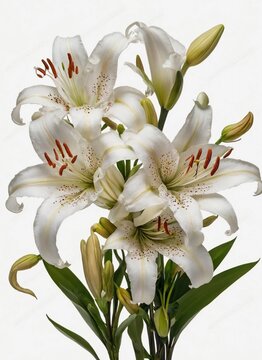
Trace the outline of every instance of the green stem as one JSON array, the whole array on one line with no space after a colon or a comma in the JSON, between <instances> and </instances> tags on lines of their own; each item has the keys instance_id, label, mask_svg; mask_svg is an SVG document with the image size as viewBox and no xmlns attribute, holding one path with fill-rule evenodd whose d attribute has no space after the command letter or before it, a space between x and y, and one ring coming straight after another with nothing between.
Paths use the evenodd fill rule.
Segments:
<instances>
[{"instance_id":1,"label":"green stem","mask_svg":"<svg viewBox=\"0 0 262 360\"><path fill-rule=\"evenodd\" d=\"M188 62L185 62L181 70L182 75L184 76L189 68L188 64L186 63Z\"/></svg>"},{"instance_id":2,"label":"green stem","mask_svg":"<svg viewBox=\"0 0 262 360\"><path fill-rule=\"evenodd\" d=\"M158 128L162 131L164 127L165 122L168 114L168 110L163 107L161 107L161 110L158 124Z\"/></svg>"},{"instance_id":3,"label":"green stem","mask_svg":"<svg viewBox=\"0 0 262 360\"><path fill-rule=\"evenodd\" d=\"M218 145L222 142L222 138L220 138L214 143L217 145Z\"/></svg>"}]
</instances>

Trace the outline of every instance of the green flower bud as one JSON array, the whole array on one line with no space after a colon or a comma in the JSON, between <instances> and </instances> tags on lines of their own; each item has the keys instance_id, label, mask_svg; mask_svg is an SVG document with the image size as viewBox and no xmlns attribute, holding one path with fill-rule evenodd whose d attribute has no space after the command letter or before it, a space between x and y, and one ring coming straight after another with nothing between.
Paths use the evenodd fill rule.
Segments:
<instances>
[{"instance_id":1,"label":"green flower bud","mask_svg":"<svg viewBox=\"0 0 262 360\"><path fill-rule=\"evenodd\" d=\"M165 308L163 307L159 307L155 312L154 317L154 321L157 332L160 337L166 337L168 336L169 328L169 320L167 312Z\"/></svg>"},{"instance_id":2,"label":"green flower bud","mask_svg":"<svg viewBox=\"0 0 262 360\"><path fill-rule=\"evenodd\" d=\"M144 110L146 115L147 123L150 124L151 124L157 127L158 121L157 115L153 104L149 98L145 98L141 100L140 103Z\"/></svg>"},{"instance_id":3,"label":"green flower bud","mask_svg":"<svg viewBox=\"0 0 262 360\"><path fill-rule=\"evenodd\" d=\"M41 255L29 254L18 259L12 266L9 273L9 281L12 287L17 290L26 294L33 295L36 299L36 296L32 290L24 288L20 286L17 280L17 272L29 269L33 267L41 260Z\"/></svg>"},{"instance_id":4,"label":"green flower bud","mask_svg":"<svg viewBox=\"0 0 262 360\"><path fill-rule=\"evenodd\" d=\"M237 140L243 135L252 127L253 123L254 116L250 111L242 120L236 123L231 124L227 126L222 130L220 140L219 138L219 143L223 142L225 143L235 141Z\"/></svg>"},{"instance_id":5,"label":"green flower bud","mask_svg":"<svg viewBox=\"0 0 262 360\"><path fill-rule=\"evenodd\" d=\"M105 217L101 217L99 221L99 224L108 232L109 236L116 230L116 226L112 223L106 218Z\"/></svg>"},{"instance_id":6,"label":"green flower bud","mask_svg":"<svg viewBox=\"0 0 262 360\"><path fill-rule=\"evenodd\" d=\"M224 29L224 25L219 24L202 34L193 41L190 45L187 51L186 58L186 63L187 67L193 66L197 65L206 59L212 52L215 48L219 41L223 33Z\"/></svg>"},{"instance_id":7,"label":"green flower bud","mask_svg":"<svg viewBox=\"0 0 262 360\"><path fill-rule=\"evenodd\" d=\"M80 247L82 256L82 260L85 277L89 288L91 292L96 299L101 297L102 287L102 254L100 244L97 236L91 230L91 234L87 241L81 240Z\"/></svg>"},{"instance_id":8,"label":"green flower bud","mask_svg":"<svg viewBox=\"0 0 262 360\"><path fill-rule=\"evenodd\" d=\"M131 300L131 297L128 291L124 289L119 287L116 292L117 292L117 295L118 299L120 302L126 309L130 314L138 313L139 311L139 307L137 304L133 304Z\"/></svg>"},{"instance_id":9,"label":"green flower bud","mask_svg":"<svg viewBox=\"0 0 262 360\"><path fill-rule=\"evenodd\" d=\"M110 235L110 234L101 224L97 223L93 225L91 229L92 229L92 231L97 233L102 236L102 237L107 239Z\"/></svg>"},{"instance_id":10,"label":"green flower bud","mask_svg":"<svg viewBox=\"0 0 262 360\"><path fill-rule=\"evenodd\" d=\"M102 278L103 290L105 294L104 297L108 302L111 301L114 295L114 279L113 281L114 273L114 268L112 263L109 259L108 261L106 261L104 268L102 272Z\"/></svg>"}]
</instances>

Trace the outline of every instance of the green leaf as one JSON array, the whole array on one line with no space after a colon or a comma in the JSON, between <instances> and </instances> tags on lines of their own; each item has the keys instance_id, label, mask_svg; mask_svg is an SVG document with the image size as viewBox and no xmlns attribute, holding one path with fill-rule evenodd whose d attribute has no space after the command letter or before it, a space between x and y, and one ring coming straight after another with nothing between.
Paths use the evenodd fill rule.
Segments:
<instances>
[{"instance_id":1,"label":"green leaf","mask_svg":"<svg viewBox=\"0 0 262 360\"><path fill-rule=\"evenodd\" d=\"M137 316L134 321L131 322L128 327L128 334L132 341L133 346L136 358L136 360L144 360L144 358L151 359L151 357L146 350L143 345L142 340L143 325L143 321L142 317L138 316Z\"/></svg>"},{"instance_id":2,"label":"green leaf","mask_svg":"<svg viewBox=\"0 0 262 360\"><path fill-rule=\"evenodd\" d=\"M189 291L178 300L179 307L175 316L175 323L171 330L171 338L178 337L181 332L196 314L209 304L226 289L249 271L256 265L258 261L249 263L238 266L225 271L217 275L207 284L195 289L192 289Z\"/></svg>"},{"instance_id":3,"label":"green leaf","mask_svg":"<svg viewBox=\"0 0 262 360\"><path fill-rule=\"evenodd\" d=\"M178 100L181 94L183 86L183 76L181 72L179 70L177 73L175 82L169 96L169 98L165 106L164 106L166 110L171 110Z\"/></svg>"},{"instance_id":4,"label":"green leaf","mask_svg":"<svg viewBox=\"0 0 262 360\"><path fill-rule=\"evenodd\" d=\"M93 298L87 289L79 279L75 275L69 268L60 269L43 261L46 269L48 273L52 279L60 289L74 305L82 317L94 332L100 339L106 345L106 329L104 324L100 327L102 320L98 310ZM90 304L92 307L92 313L87 309ZM96 318L99 317L101 321L99 323Z\"/></svg>"},{"instance_id":5,"label":"green leaf","mask_svg":"<svg viewBox=\"0 0 262 360\"><path fill-rule=\"evenodd\" d=\"M59 324L54 321L47 315L48 320L52 323L55 328L60 332L75 342L89 352L96 360L100 360L92 346L83 338L79 335L68 329Z\"/></svg>"},{"instance_id":6,"label":"green leaf","mask_svg":"<svg viewBox=\"0 0 262 360\"><path fill-rule=\"evenodd\" d=\"M232 247L236 239L236 238L232 240L222 244L216 247L209 251L209 253L212 259L214 267L214 269L216 269L224 259Z\"/></svg>"},{"instance_id":7,"label":"green leaf","mask_svg":"<svg viewBox=\"0 0 262 360\"><path fill-rule=\"evenodd\" d=\"M114 274L114 283L119 287L121 285L126 269L126 262L122 260L122 261L117 269Z\"/></svg>"},{"instance_id":8,"label":"green leaf","mask_svg":"<svg viewBox=\"0 0 262 360\"><path fill-rule=\"evenodd\" d=\"M115 344L117 349L119 349L121 342L122 335L126 328L134 321L137 316L137 314L132 314L120 324L115 333Z\"/></svg>"}]
</instances>

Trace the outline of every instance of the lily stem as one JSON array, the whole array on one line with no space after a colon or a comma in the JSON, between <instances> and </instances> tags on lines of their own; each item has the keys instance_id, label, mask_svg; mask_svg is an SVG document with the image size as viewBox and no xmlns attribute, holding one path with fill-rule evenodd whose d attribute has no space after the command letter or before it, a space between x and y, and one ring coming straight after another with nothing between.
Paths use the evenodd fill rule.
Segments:
<instances>
[{"instance_id":1,"label":"lily stem","mask_svg":"<svg viewBox=\"0 0 262 360\"><path fill-rule=\"evenodd\" d=\"M162 131L164 127L165 122L169 111L163 107L161 107L161 110L158 124L158 128Z\"/></svg>"}]
</instances>

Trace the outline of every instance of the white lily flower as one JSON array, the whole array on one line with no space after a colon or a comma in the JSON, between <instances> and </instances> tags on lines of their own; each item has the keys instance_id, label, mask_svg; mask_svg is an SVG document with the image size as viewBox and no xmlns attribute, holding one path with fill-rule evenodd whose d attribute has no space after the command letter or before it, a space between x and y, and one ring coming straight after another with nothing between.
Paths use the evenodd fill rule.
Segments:
<instances>
[{"instance_id":1,"label":"white lily flower","mask_svg":"<svg viewBox=\"0 0 262 360\"><path fill-rule=\"evenodd\" d=\"M53 80L55 87L51 86L41 85L34 86L24 89L19 95L17 99L17 104L12 113L12 118L14 122L21 125L23 122L20 115L20 109L23 104L39 104L43 106L42 110L32 117L38 118L48 111L60 110L64 115L69 114L71 115L73 122L80 131L82 135L91 140L98 136L100 132L102 117L107 117L111 108L114 103L121 103L121 109L112 108L111 112L117 119L125 121L123 114L127 116L130 122L135 121L141 116L140 101L145 97L142 93L130 87L123 87L113 90L116 80L118 59L121 53L128 45L129 41L123 34L115 32L106 36L99 42L90 56L88 57L80 36L69 37L65 38L61 37L56 37L53 45L53 54L52 59L42 59L42 66L35 69L38 77L42 78L47 76ZM131 110L128 103L130 100L132 109Z\"/></svg>"},{"instance_id":2,"label":"white lily flower","mask_svg":"<svg viewBox=\"0 0 262 360\"><path fill-rule=\"evenodd\" d=\"M155 293L155 286L157 278L157 269L156 258L158 254L162 254L173 261L183 269L186 273L191 281L193 287L198 287L208 282L212 279L213 271L213 266L211 258L206 249L201 245L193 247L187 247L186 235L175 220L171 211L167 209L156 218L144 224L138 226L135 224L136 214L130 214L131 220L122 220L117 224L117 228L107 240L103 250L114 249L121 249L129 251L126 257L127 271L131 284L132 299L134 303L144 303L149 304L153 301Z\"/></svg>"},{"instance_id":3,"label":"white lily flower","mask_svg":"<svg viewBox=\"0 0 262 360\"><path fill-rule=\"evenodd\" d=\"M153 26L148 27L143 22L134 22L126 28L126 35L129 40L133 42L144 42L149 63L152 81L148 81L148 80L140 69L129 63L127 64L143 78L149 88L155 92L161 106L165 108L168 102L171 91L175 83L177 72L180 71L183 64L185 62L186 50L182 44L175 40L160 28Z\"/></svg>"},{"instance_id":4,"label":"white lily flower","mask_svg":"<svg viewBox=\"0 0 262 360\"><path fill-rule=\"evenodd\" d=\"M102 134L94 142L88 141L82 137L78 131L59 117L57 113L46 113L40 121L33 121L30 125L30 134L33 146L43 163L25 169L15 176L9 186L9 196L6 205L9 210L15 212L20 212L24 206L16 201L17 197L31 196L45 198L37 212L34 224L35 241L41 256L48 262L58 267L63 267L67 265L60 257L56 244L56 236L59 226L65 218L74 213L85 208L96 201L101 207L110 208L115 204L124 184L124 179L113 164L121 159L133 159L134 155L130 148L123 143L117 132L112 131Z\"/></svg>"},{"instance_id":5,"label":"white lily flower","mask_svg":"<svg viewBox=\"0 0 262 360\"><path fill-rule=\"evenodd\" d=\"M248 182L258 182L257 194L262 193L262 184L259 169L251 163L228 158L233 148L217 145L209 144L212 115L210 106L202 107L197 100L196 103L182 128L172 143L167 138L160 130L153 126L147 124L137 135L127 130L122 135L128 145L133 148L137 156L143 163L144 170L147 175L147 180L142 183L140 174L135 174L130 182L126 183L124 190L120 197L121 202L127 207L130 212L147 210L135 219L136 225L140 223L140 216L143 222L152 218L153 214L158 215L160 208L152 206L149 210L149 197L156 194L164 201L163 208L168 205L173 212L176 219L187 235L190 243L195 245L203 242L201 209L223 217L228 223L230 227L226 234L231 234L238 230L236 215L232 207L226 199L216 193L222 190Z\"/></svg>"}]
</instances>

